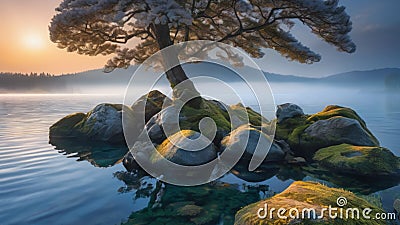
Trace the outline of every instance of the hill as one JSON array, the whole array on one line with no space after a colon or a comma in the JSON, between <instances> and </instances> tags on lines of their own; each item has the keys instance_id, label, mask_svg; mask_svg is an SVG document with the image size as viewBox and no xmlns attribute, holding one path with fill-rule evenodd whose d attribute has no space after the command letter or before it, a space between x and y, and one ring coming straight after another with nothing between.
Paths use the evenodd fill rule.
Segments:
<instances>
[{"instance_id":1,"label":"hill","mask_svg":"<svg viewBox=\"0 0 400 225\"><path fill-rule=\"evenodd\" d=\"M127 69L117 69L111 73L103 73L101 69L82 72L74 74L69 74L58 76L47 74L24 74L0 73L0 93L86 93L90 90L99 90L118 87L125 88L138 66L132 66ZM400 91L400 68L385 68L366 71L355 71L332 75L320 78L310 78L291 75L283 75L264 72L265 76L270 83L299 83L310 84L339 85L345 87L352 87L362 89L394 91ZM210 76L221 80L225 82L242 82L242 79L235 72L216 64L204 63L198 63L184 65L184 69L189 72L189 77ZM148 77L146 74L137 74L139 83L145 82ZM249 67L244 70L251 74L259 72ZM164 76L160 80L160 85L168 85L167 81Z\"/></svg>"}]
</instances>

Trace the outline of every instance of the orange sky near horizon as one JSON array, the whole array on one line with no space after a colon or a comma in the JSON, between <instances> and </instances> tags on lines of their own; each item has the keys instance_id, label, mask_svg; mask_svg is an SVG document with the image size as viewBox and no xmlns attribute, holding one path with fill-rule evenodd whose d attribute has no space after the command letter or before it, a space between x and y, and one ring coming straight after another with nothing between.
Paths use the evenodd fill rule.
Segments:
<instances>
[{"instance_id":1,"label":"orange sky near horizon","mask_svg":"<svg viewBox=\"0 0 400 225\"><path fill-rule=\"evenodd\" d=\"M57 48L56 44L50 41L48 27L52 18L55 13L55 8L60 4L61 0L42 0L38 1L24 0L5 0L0 2L0 26L2 34L0 37L0 72L20 72L24 73L37 72L44 72L54 74L62 74L78 72L93 69L102 68L110 56L98 56L94 57L79 55L76 53L68 53L66 50Z\"/></svg>"},{"instance_id":2,"label":"orange sky near horizon","mask_svg":"<svg viewBox=\"0 0 400 225\"><path fill-rule=\"evenodd\" d=\"M400 45L395 44L400 33L400 17L398 13L400 1L396 0L386 0L384 4L378 1L370 0L365 0L365 4L360 4L356 1L346 0L341 0L340 4L346 5L346 10L352 18L353 28L350 35L358 47L354 54L348 54L337 51L335 47L325 43L311 33L307 27L296 25L292 31L296 37L307 46L323 56L321 61L312 65L289 61L271 49L264 50L266 54L263 58L254 60L263 70L274 73L318 77L355 70L368 70L380 68L400 68L399 59ZM79 55L75 52L69 53L65 50L57 48L56 44L50 41L48 27L52 17L56 14L55 9L63 0L0 0L0 26L1 30L0 41L0 72L18 72L27 73L34 72L39 73L43 72L57 75L84 71L102 68L111 56L91 56ZM132 41L129 46L134 45L136 41Z\"/></svg>"}]
</instances>

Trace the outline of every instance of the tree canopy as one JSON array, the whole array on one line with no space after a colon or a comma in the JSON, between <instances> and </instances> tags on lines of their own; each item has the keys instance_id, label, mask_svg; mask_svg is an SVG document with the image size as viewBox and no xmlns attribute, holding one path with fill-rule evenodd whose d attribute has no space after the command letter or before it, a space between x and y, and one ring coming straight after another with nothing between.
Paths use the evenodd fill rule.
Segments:
<instances>
[{"instance_id":1,"label":"tree canopy","mask_svg":"<svg viewBox=\"0 0 400 225\"><path fill-rule=\"evenodd\" d=\"M59 12L53 17L49 28L51 40L66 51L93 56L115 54L106 64L106 70L110 71L116 68L127 68L132 61L141 63L158 50L173 44L193 40L210 40L224 43L241 48L255 58L261 58L264 54L261 48L272 48L290 60L294 60L304 63L311 63L319 61L321 57L295 38L290 32L297 19L323 40L337 47L338 50L350 53L354 52L356 48L348 34L353 27L349 16L345 11L345 7L339 5L337 0L287 0L283 1L269 0L64 0L55 11Z\"/></svg>"}]
</instances>

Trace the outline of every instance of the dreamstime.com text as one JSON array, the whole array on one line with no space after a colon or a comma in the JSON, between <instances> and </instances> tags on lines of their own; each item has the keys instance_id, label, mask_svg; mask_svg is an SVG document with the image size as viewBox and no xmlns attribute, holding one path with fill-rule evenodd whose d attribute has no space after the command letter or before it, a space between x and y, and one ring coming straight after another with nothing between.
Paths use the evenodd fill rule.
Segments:
<instances>
[{"instance_id":1,"label":"dreamstime.com text","mask_svg":"<svg viewBox=\"0 0 400 225\"><path fill-rule=\"evenodd\" d=\"M263 207L259 208L257 212L258 219L311 219L315 220L320 219L351 219L358 220L356 219L373 220L400 220L399 215L393 212L373 212L373 209L369 208L344 208L347 204L347 199L344 197L339 197L337 200L337 207L332 207L330 204L328 207L316 209L314 208L304 208L300 209L294 208L279 208L269 207L266 202Z\"/></svg>"}]
</instances>

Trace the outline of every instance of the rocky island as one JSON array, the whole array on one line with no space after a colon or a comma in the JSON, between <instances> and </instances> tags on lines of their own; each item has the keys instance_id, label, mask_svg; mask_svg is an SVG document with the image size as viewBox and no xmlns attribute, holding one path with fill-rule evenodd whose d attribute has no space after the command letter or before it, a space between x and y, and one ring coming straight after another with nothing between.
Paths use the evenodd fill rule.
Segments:
<instances>
[{"instance_id":1,"label":"rocky island","mask_svg":"<svg viewBox=\"0 0 400 225\"><path fill-rule=\"evenodd\" d=\"M321 112L310 115L305 114L299 106L292 103L283 104L278 106L275 120L269 121L253 110L240 104L230 106L214 100L203 100L204 106L198 109L185 105L179 113L180 135L166 136L163 126L170 121L169 117L175 114L174 101L156 90L140 97L132 106L104 103L97 106L89 112L72 114L63 118L50 127L50 143L57 145L67 139L76 142L102 142L113 145L126 146L122 125L122 112L127 113L128 117L136 128L138 137L143 131L148 134L152 143L160 154L170 161L184 165L198 165L206 163L218 157L221 152L234 150L236 146L242 145L242 137L248 136L245 150L238 163L231 172L241 178L257 181L265 177L266 171L272 175L286 173L292 178L299 171L303 174L311 174L317 177L323 177L327 174L350 179L356 183L358 179L371 178L390 180L392 185L400 182L400 158L396 156L388 149L381 147L377 139L368 128L364 120L353 109L335 105L326 106ZM352 199L354 204L369 206L367 202L354 196L351 192L328 188L317 183L295 182L285 191L265 201L291 205L304 200L304 207L310 205L318 207L336 199L340 193ZM199 121L207 117L211 118L217 126L216 133L208 146L201 150L193 153L173 145L178 142L180 146L191 145L185 141L200 137ZM260 170L248 171L247 167L250 160L254 155L256 148L255 144L258 140L271 148L260 166ZM260 221L250 211L263 202L245 207L236 214L235 224L268 224ZM196 203L189 203L176 208L183 215L201 215L202 206ZM129 150L122 160L127 171L142 170ZM310 202L305 200L306 195L310 199L323 195L324 199ZM247 119L240 113L229 116L232 111L247 112ZM270 132L275 130L275 138L270 138ZM193 221L192 224L208 224ZM136 148L140 148L140 143L135 143ZM141 106L145 108L145 112L140 111ZM370 224L380 224L378 220ZM146 119L143 121L137 120L141 117ZM285 173L280 168L285 166ZM334 184L341 181L333 180ZM306 175L300 175L300 180Z\"/></svg>"}]
</instances>

